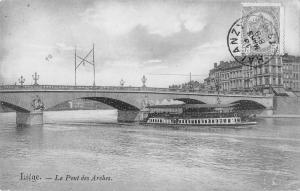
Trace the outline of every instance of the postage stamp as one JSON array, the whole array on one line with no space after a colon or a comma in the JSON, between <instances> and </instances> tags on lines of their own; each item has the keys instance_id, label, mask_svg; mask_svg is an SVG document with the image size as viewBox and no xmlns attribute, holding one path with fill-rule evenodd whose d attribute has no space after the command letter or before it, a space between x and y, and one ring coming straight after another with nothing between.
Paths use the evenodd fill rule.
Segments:
<instances>
[{"instance_id":1,"label":"postage stamp","mask_svg":"<svg viewBox=\"0 0 300 191\"><path fill-rule=\"evenodd\" d=\"M235 21L231 27L228 33L227 38L227 42L228 48L233 58L238 62L245 65L252 66L256 66L268 63L272 59L277 55L280 55L281 51L281 46L280 35L281 37L280 23L281 7L277 4L266 4L253 3L249 4L243 4L242 17Z\"/></svg>"}]
</instances>

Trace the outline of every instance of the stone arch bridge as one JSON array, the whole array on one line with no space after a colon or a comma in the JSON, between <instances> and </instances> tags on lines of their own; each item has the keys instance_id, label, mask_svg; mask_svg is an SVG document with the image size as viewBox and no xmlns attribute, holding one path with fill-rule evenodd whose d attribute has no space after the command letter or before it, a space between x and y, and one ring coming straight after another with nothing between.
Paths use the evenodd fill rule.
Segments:
<instances>
[{"instance_id":1,"label":"stone arch bridge","mask_svg":"<svg viewBox=\"0 0 300 191\"><path fill-rule=\"evenodd\" d=\"M10 85L8 86L0 86L0 101L2 106L12 108L17 112L16 119L17 124L39 124L43 123L42 116L42 112L37 112L36 104L39 102L43 105L43 110L47 110L59 104L76 99L88 99L98 101L111 106L118 110L118 121L123 122L131 122L139 120L140 110L144 108L147 103L159 103L165 100L178 100L187 103L200 103L213 104L217 103L217 93L183 91L179 90L173 90L166 88L131 87L92 86L68 86L52 85L22 86ZM269 110L273 110L273 97L269 95L247 94L220 94L220 99L223 104L227 104L246 101L251 104L255 104Z\"/></svg>"}]
</instances>

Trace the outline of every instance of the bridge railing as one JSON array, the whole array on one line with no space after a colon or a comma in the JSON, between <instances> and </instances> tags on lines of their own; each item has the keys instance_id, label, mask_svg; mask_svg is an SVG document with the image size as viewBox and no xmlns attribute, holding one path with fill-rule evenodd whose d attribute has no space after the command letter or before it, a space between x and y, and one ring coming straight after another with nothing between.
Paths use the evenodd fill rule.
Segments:
<instances>
[{"instance_id":1,"label":"bridge railing","mask_svg":"<svg viewBox=\"0 0 300 191\"><path fill-rule=\"evenodd\" d=\"M215 91L199 90L194 90L165 88L143 87L120 86L81 86L59 85L22 85L24 86L18 85L0 85L0 91L3 90L3 91L12 90L101 90L106 91L104 90L111 91L144 91L165 92L176 92L185 93L183 92L190 93L195 93L210 94L215 95L219 94ZM234 91L236 92L219 92L220 95L241 95L248 96L246 95L253 96L267 96L269 95L258 92L245 92L239 91L241 92Z\"/></svg>"}]
</instances>

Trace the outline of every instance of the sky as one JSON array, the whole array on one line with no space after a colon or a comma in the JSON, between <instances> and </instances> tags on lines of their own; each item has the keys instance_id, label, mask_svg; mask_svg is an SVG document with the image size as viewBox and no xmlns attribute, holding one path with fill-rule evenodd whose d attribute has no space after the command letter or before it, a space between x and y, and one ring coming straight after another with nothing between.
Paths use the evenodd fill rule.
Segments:
<instances>
[{"instance_id":1,"label":"sky","mask_svg":"<svg viewBox=\"0 0 300 191\"><path fill-rule=\"evenodd\" d=\"M142 86L141 78L144 74L147 79L146 85L153 87L167 87L172 84L180 84L188 81L190 77L181 75L153 75L157 74L187 74L192 73L192 80L203 81L212 67L214 62L233 60L227 48L226 39L228 30L235 21L241 17L241 1L235 0L228 1L218 0L180 0L114 0L110 1L80 0L0 0L0 84L14 84L22 74L25 78L25 84L33 84L32 74L36 72L40 75L39 84L53 84L74 85L74 50L76 46L78 56L84 57L90 50L94 43L95 49L96 77L96 85L113 86L118 86L122 78L125 82L125 86ZM279 1L259 1L254 2L281 2L285 10L285 52L292 55L300 55L300 0ZM93 69L90 64L80 65L77 71L77 85L93 85Z\"/></svg>"}]
</instances>

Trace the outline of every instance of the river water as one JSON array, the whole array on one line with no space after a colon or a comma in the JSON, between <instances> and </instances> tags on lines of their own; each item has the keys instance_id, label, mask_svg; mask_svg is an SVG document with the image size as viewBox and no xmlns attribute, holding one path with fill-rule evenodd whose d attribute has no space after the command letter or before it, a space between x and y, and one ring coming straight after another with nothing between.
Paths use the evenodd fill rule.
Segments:
<instances>
[{"instance_id":1,"label":"river water","mask_svg":"<svg viewBox=\"0 0 300 191\"><path fill-rule=\"evenodd\" d=\"M22 128L15 127L15 113L0 113L0 190L120 190L128 191L153 190L205 190L223 191L228 190L246 191L251 190L300 190L300 119L260 119L258 126L247 129L202 128L198 130L183 130L166 127L147 127L135 124L116 124L116 111L70 111L44 112L45 125ZM37 181L21 178L21 173L39 176ZM92 179L98 176L98 180Z\"/></svg>"}]
</instances>

